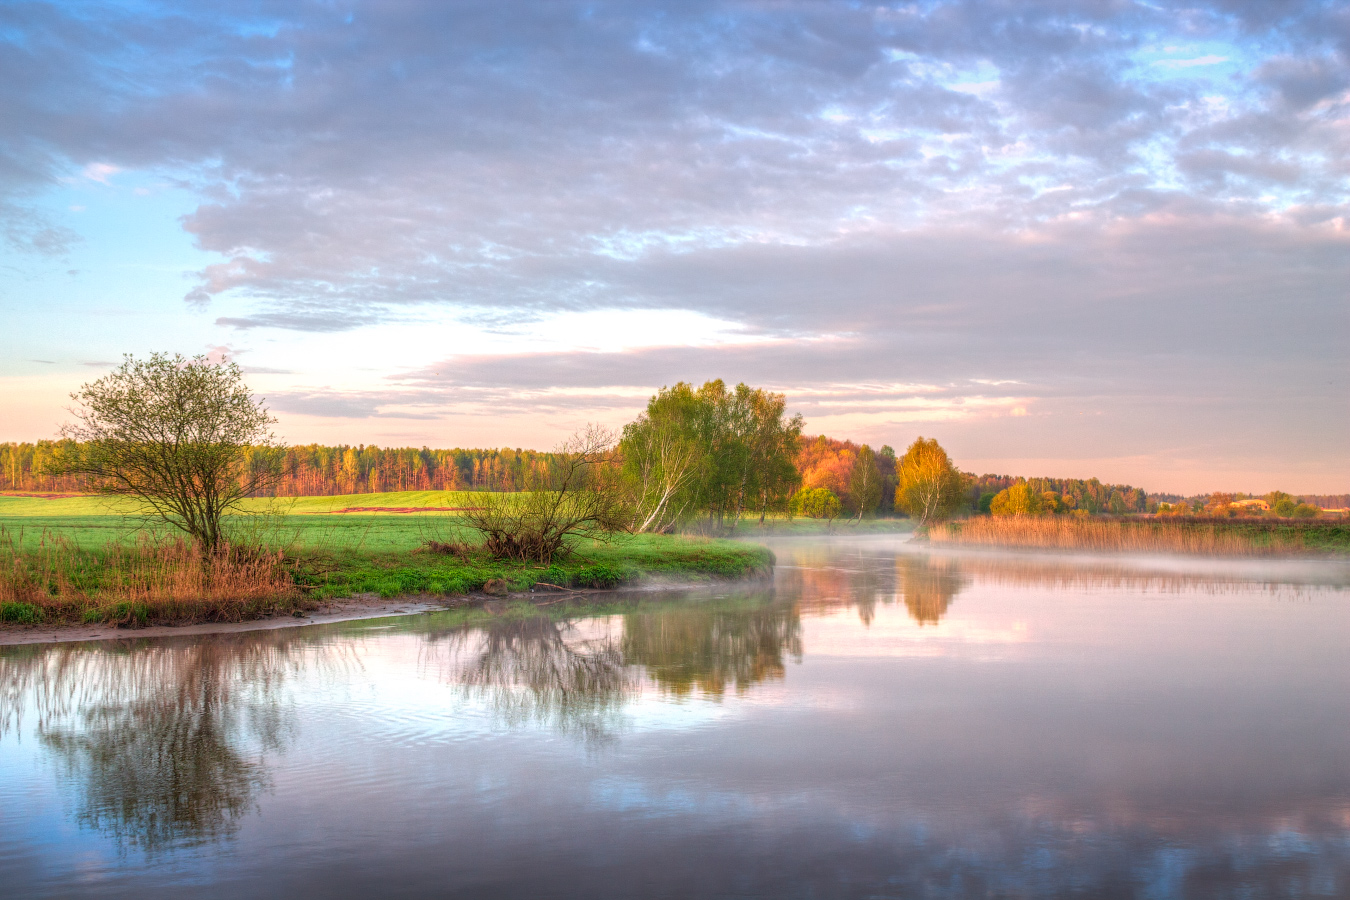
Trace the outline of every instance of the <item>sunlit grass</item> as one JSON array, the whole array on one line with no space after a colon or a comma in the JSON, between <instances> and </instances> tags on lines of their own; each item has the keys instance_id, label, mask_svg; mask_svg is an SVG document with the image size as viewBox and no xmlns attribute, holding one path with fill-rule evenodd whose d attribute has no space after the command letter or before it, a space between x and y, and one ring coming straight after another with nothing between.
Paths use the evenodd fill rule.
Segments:
<instances>
[{"instance_id":1,"label":"sunlit grass","mask_svg":"<svg viewBox=\"0 0 1350 900\"><path fill-rule=\"evenodd\" d=\"M289 612L308 602L365 595L385 598L408 595L453 596L476 592L495 580L504 591L526 592L538 585L571 589L609 588L651 577L684 579L737 578L772 571L773 557L769 550L746 543L687 536L617 535L611 540L576 542L567 556L548 566L494 560L475 548L478 535L456 515L358 514L326 515L282 514L274 509L263 514L231 517L226 528L233 549L204 564L172 529L127 515L14 516L0 519L0 605L0 621L16 624L92 621L144 624L156 622L230 621ZM432 546L468 546L468 552L454 555L430 551Z\"/></svg>"}]
</instances>

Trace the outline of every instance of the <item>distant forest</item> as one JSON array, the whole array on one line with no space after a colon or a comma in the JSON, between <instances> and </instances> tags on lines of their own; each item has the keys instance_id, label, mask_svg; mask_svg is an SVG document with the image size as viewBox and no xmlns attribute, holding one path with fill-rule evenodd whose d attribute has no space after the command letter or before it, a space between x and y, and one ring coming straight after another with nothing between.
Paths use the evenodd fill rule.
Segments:
<instances>
[{"instance_id":1,"label":"distant forest","mask_svg":"<svg viewBox=\"0 0 1350 900\"><path fill-rule=\"evenodd\" d=\"M283 475L274 493L278 496L306 496L352 494L415 490L475 490L514 491L529 483L531 474L545 468L552 454L520 449L474 449L382 448L375 446L326 446L315 444L292 446L282 450L260 449L250 451L247 466L264 470L272 458L280 457ZM79 492L87 487L79 477L43 475L44 463L55 451L58 441L0 444L0 491Z\"/></svg>"},{"instance_id":2,"label":"distant forest","mask_svg":"<svg viewBox=\"0 0 1350 900\"><path fill-rule=\"evenodd\" d=\"M475 490L510 491L522 489L548 466L552 453L521 449L442 449L310 444L293 446L282 450L256 450L250 454L249 465L264 468L272 457L280 457L283 475L275 491L277 496L337 495L413 490ZM1150 498L1144 490L1127 485L1104 484L1095 479L1020 478L1006 475L975 475L967 473L964 477L969 508L986 510L994 493L1024 480L1038 493L1053 491L1087 512L1147 512ZM828 488L838 496L846 510L855 508L850 491L852 470L862 445L821 435L803 438L796 460L802 488ZM55 451L57 441L30 443L0 443L0 491L80 492L88 487L79 477L42 475L45 460ZM882 485L879 514L893 514L897 459L893 449L885 445L876 451L875 460ZM1342 497L1307 498L1311 501L1342 499L1339 504L1317 503L1321 505L1346 505Z\"/></svg>"}]
</instances>

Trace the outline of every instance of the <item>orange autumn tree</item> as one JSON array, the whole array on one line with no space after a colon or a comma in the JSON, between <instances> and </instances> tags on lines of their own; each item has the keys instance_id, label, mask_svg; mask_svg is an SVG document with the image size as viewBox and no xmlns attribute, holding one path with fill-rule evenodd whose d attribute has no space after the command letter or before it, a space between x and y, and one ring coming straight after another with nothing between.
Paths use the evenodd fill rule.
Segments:
<instances>
[{"instance_id":1,"label":"orange autumn tree","mask_svg":"<svg viewBox=\"0 0 1350 900\"><path fill-rule=\"evenodd\" d=\"M879 495L889 500L894 488L894 454L887 446L879 453L863 452L864 447L850 440L834 439L822 434L814 438L805 439L797 456L797 468L801 475L801 490L825 489L837 496L846 510L855 516L869 514L877 508ZM875 468L876 482L874 487L870 478L858 478L857 466L861 457L868 466ZM891 505L886 503L883 512Z\"/></svg>"}]
</instances>

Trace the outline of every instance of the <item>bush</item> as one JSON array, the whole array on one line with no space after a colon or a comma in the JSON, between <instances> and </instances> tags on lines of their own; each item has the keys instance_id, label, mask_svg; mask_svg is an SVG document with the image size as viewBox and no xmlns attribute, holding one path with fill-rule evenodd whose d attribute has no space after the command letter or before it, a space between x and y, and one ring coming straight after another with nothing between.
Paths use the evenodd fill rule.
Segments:
<instances>
[{"instance_id":1,"label":"bush","mask_svg":"<svg viewBox=\"0 0 1350 900\"><path fill-rule=\"evenodd\" d=\"M132 627L143 626L148 623L149 611L147 604L129 601L123 601L114 603L104 619L120 627Z\"/></svg>"},{"instance_id":2,"label":"bush","mask_svg":"<svg viewBox=\"0 0 1350 900\"><path fill-rule=\"evenodd\" d=\"M623 489L616 477L612 434L594 427L570 439L557 452L551 471L528 491L517 493L484 493L479 506L466 511L465 520L482 534L482 549L493 558L551 565L555 559L570 555L576 539L602 539L625 528L632 515L623 503Z\"/></svg>"},{"instance_id":3,"label":"bush","mask_svg":"<svg viewBox=\"0 0 1350 900\"><path fill-rule=\"evenodd\" d=\"M605 564L596 564L576 572L572 578L573 585L582 588L613 588L623 583L627 578L627 573L621 568Z\"/></svg>"},{"instance_id":4,"label":"bush","mask_svg":"<svg viewBox=\"0 0 1350 900\"><path fill-rule=\"evenodd\" d=\"M43 617L40 609L33 604L17 602L0 603L0 622L19 624L32 625L40 623Z\"/></svg>"},{"instance_id":5,"label":"bush","mask_svg":"<svg viewBox=\"0 0 1350 900\"><path fill-rule=\"evenodd\" d=\"M790 502L790 508L793 514L811 518L822 518L831 520L839 515L842 507L838 497L832 492L825 488L814 488L798 492Z\"/></svg>"}]
</instances>

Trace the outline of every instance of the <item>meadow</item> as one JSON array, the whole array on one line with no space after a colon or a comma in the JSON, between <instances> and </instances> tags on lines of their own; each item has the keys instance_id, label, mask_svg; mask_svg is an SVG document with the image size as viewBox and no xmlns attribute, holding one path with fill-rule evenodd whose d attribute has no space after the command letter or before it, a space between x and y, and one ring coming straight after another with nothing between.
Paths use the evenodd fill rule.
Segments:
<instances>
[{"instance_id":1,"label":"meadow","mask_svg":"<svg viewBox=\"0 0 1350 900\"><path fill-rule=\"evenodd\" d=\"M107 622L130 624L230 621L303 611L322 601L357 596L435 595L453 597L488 589L494 593L598 589L650 579L742 578L771 571L774 557L767 549L742 542L675 535L615 535L611 541L579 541L570 554L548 566L491 559L474 548L476 533L464 524L459 512L474 501L470 492L421 491L349 496L249 500L246 514L230 518L231 547L203 561L169 527L144 523L132 503L89 496L41 498L0 495L0 620L28 624L40 622Z\"/></svg>"}]
</instances>

